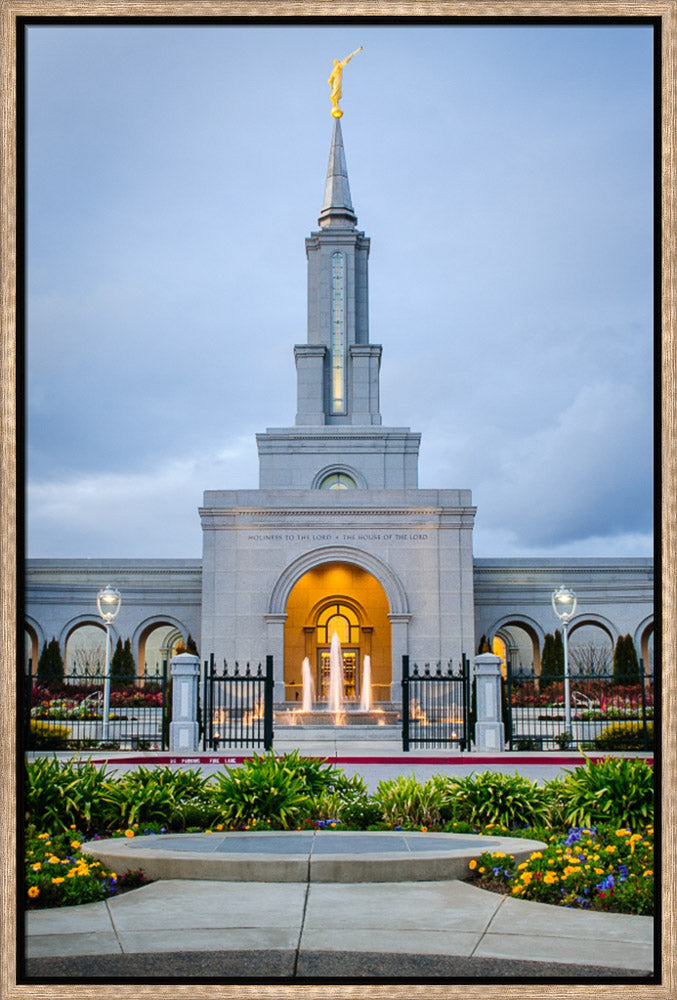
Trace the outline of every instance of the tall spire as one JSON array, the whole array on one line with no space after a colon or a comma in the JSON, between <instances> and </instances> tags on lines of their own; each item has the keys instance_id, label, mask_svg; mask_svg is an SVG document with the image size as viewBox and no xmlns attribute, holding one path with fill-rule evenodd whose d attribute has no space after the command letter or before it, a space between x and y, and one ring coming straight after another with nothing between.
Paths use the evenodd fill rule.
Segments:
<instances>
[{"instance_id":1,"label":"tall spire","mask_svg":"<svg viewBox=\"0 0 677 1000\"><path fill-rule=\"evenodd\" d=\"M355 228L357 217L354 212L351 199L340 120L335 118L327 175L324 199L318 222L321 228Z\"/></svg>"}]
</instances>

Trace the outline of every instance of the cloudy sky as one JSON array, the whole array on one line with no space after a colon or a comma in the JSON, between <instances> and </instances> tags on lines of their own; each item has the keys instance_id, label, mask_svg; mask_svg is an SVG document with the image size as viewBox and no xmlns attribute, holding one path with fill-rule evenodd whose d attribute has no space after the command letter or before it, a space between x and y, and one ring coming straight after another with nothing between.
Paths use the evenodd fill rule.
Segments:
<instances>
[{"instance_id":1,"label":"cloudy sky","mask_svg":"<svg viewBox=\"0 0 677 1000\"><path fill-rule=\"evenodd\" d=\"M294 424L297 391L292 345L306 341L306 236L318 226L332 127L327 80L333 60L364 46L345 71L342 128L358 227L370 237L370 340L382 344L381 407L384 424L422 432L419 486L471 489L478 509L473 550L479 556L651 556L653 423L652 34L650 26L502 25L489 26L35 25L27 30L26 154L27 158L27 555L37 557L200 557L199 507L204 490L258 487L255 432Z\"/></svg>"}]
</instances>

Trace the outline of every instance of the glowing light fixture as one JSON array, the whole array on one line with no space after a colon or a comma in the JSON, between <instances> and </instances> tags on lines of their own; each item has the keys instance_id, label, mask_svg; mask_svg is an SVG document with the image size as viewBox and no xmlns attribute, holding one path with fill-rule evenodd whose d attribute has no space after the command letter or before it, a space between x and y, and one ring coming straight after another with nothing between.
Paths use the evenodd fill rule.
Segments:
<instances>
[{"instance_id":1,"label":"glowing light fixture","mask_svg":"<svg viewBox=\"0 0 677 1000\"><path fill-rule=\"evenodd\" d=\"M562 623L563 631L564 665L564 693L565 715L565 726L566 732L572 735L571 715L570 683L568 657L567 626L575 614L577 599L575 593L561 585L552 595L552 605L555 613Z\"/></svg>"},{"instance_id":2,"label":"glowing light fixture","mask_svg":"<svg viewBox=\"0 0 677 1000\"><path fill-rule=\"evenodd\" d=\"M105 670L104 675L104 694L102 714L102 741L107 742L109 734L110 697L110 626L119 612L121 604L121 595L117 590L107 585L97 596L97 605L99 613L105 623L106 637Z\"/></svg>"}]
</instances>

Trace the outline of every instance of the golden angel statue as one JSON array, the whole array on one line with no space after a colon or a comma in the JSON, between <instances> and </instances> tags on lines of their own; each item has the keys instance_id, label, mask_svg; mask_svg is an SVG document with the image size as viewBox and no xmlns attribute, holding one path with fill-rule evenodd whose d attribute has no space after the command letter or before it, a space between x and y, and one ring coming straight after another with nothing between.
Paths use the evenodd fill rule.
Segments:
<instances>
[{"instance_id":1,"label":"golden angel statue","mask_svg":"<svg viewBox=\"0 0 677 1000\"><path fill-rule=\"evenodd\" d=\"M342 97L342 88L343 70L355 54L362 50L362 46L350 54L344 61L334 60L333 69L328 82L331 89L332 111L332 116L338 118L342 117L343 113L339 106L339 102Z\"/></svg>"}]
</instances>

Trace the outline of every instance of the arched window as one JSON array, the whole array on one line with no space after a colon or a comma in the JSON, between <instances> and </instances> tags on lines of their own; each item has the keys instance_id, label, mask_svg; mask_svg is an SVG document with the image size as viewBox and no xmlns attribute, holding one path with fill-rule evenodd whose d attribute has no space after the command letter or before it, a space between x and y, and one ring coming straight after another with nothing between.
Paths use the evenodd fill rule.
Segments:
<instances>
[{"instance_id":1,"label":"arched window","mask_svg":"<svg viewBox=\"0 0 677 1000\"><path fill-rule=\"evenodd\" d=\"M322 481L320 485L320 489L327 490L341 490L356 489L357 485L354 479L346 473L342 472L334 472L326 476Z\"/></svg>"},{"instance_id":2,"label":"arched window","mask_svg":"<svg viewBox=\"0 0 677 1000\"><path fill-rule=\"evenodd\" d=\"M317 620L317 639L318 645L330 645L333 633L337 631L341 645L359 645L359 620L355 611L348 605L341 603L333 603L321 612Z\"/></svg>"}]
</instances>

